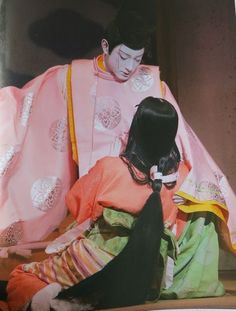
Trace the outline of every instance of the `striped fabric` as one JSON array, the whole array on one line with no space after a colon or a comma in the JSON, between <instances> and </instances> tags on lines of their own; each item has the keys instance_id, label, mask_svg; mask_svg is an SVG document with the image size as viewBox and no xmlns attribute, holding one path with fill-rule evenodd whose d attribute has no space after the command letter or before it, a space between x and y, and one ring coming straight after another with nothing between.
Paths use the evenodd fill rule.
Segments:
<instances>
[{"instance_id":1,"label":"striped fabric","mask_svg":"<svg viewBox=\"0 0 236 311\"><path fill-rule=\"evenodd\" d=\"M113 257L112 255L96 246L94 242L88 239L83 236L72 242L61 254L53 255L41 262L34 262L23 266L24 271L33 273L37 275L40 279L48 283L56 282L60 283L62 287L66 288L75 284L87 277L102 269Z\"/></svg>"}]
</instances>

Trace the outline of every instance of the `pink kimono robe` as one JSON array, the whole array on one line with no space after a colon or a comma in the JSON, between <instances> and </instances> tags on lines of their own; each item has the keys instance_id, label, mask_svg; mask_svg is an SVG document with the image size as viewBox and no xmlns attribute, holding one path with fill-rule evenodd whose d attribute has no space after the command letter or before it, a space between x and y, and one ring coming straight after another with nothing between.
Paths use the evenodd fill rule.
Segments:
<instances>
[{"instance_id":1,"label":"pink kimono robe","mask_svg":"<svg viewBox=\"0 0 236 311\"><path fill-rule=\"evenodd\" d=\"M236 215L235 211L236 201L235 196L224 175L214 162L184 119L177 104L165 83L160 81L158 67L140 65L130 79L125 82L117 82L113 76L105 71L102 62L102 57L92 60L77 60L72 63L72 67L60 66L52 68L20 89L12 87L5 88L0 91L0 245L1 249L0 256L7 256L7 252L15 245L19 248L40 246L39 241L43 240L50 232L58 226L66 214L64 199L66 193L75 179L74 175L76 170L72 158L79 163L79 172L80 176L84 175L95 163L100 158L107 155L118 155L125 143L132 118L136 110L135 106L144 98L148 96L162 97L172 103L179 113L179 127L176 141L183 159L188 166L190 171L179 191L179 195L196 203L187 209L182 207L184 212L200 211L205 210L215 213L219 218L219 222L227 247L232 250L236 243Z\"/></svg>"}]
</instances>

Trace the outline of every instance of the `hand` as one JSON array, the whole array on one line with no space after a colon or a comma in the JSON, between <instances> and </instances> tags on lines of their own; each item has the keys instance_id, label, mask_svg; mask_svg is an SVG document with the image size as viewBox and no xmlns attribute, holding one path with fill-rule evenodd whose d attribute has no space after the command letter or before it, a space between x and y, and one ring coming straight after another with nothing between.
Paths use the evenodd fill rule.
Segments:
<instances>
[{"instance_id":1,"label":"hand","mask_svg":"<svg viewBox=\"0 0 236 311\"><path fill-rule=\"evenodd\" d=\"M178 195L174 194L173 198L173 202L178 205L182 205L186 203L187 200L184 198Z\"/></svg>"},{"instance_id":2,"label":"hand","mask_svg":"<svg viewBox=\"0 0 236 311\"><path fill-rule=\"evenodd\" d=\"M31 303L31 310L34 311L50 311L50 306L51 302L58 294L62 289L61 285L57 283L52 283L42 289L33 296Z\"/></svg>"}]
</instances>

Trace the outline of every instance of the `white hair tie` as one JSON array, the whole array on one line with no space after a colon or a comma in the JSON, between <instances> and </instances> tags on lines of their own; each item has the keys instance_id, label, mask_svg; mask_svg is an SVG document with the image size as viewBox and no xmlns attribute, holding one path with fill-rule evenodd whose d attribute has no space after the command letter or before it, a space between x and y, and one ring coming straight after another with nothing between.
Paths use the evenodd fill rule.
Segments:
<instances>
[{"instance_id":1,"label":"white hair tie","mask_svg":"<svg viewBox=\"0 0 236 311\"><path fill-rule=\"evenodd\" d=\"M150 168L150 176L151 180L162 180L163 184L168 183L176 182L179 174L177 173L179 172L171 173L173 174L164 175L160 172L158 171L158 167L159 166L155 165Z\"/></svg>"},{"instance_id":2,"label":"white hair tie","mask_svg":"<svg viewBox=\"0 0 236 311\"><path fill-rule=\"evenodd\" d=\"M159 166L155 165L151 167L150 170L150 177L152 180L161 179L162 181L163 175L161 172L158 172L158 167Z\"/></svg>"}]
</instances>

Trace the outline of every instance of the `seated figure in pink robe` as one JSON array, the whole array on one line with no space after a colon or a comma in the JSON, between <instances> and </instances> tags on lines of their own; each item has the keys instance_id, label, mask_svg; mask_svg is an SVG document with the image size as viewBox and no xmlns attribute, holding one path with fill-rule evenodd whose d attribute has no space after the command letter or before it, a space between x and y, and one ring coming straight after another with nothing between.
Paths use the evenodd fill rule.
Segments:
<instances>
[{"instance_id":1,"label":"seated figure in pink robe","mask_svg":"<svg viewBox=\"0 0 236 311\"><path fill-rule=\"evenodd\" d=\"M182 184L178 196L184 199L190 199L196 203L185 211L190 213L197 210L202 211L202 202L209 202L208 209L218 216L225 247L234 252L236 243L236 198L225 177L182 116L181 112L166 83L160 80L159 67L140 64L148 37L143 20L129 11L115 19L108 28L102 43L103 54L91 60L74 60L71 65L55 66L25 85L22 89L7 87L0 90L0 257L7 257L9 252L21 253L23 249L45 246L41 241L61 223L67 212L64 201L65 194L75 180L78 168L79 176L83 176L101 157L118 155L126 143L127 134L135 111L135 105L148 96L163 98L171 102L178 112L179 123L176 141L182 159L190 171Z\"/></svg>"}]
</instances>

